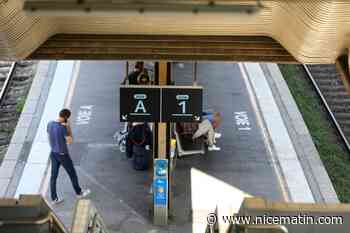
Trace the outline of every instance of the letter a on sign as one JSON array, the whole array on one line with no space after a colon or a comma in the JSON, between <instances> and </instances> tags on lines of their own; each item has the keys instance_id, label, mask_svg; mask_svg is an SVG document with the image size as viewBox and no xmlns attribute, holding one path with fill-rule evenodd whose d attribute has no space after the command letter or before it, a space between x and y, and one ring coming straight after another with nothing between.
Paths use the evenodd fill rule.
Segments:
<instances>
[{"instance_id":1,"label":"letter a on sign","mask_svg":"<svg viewBox=\"0 0 350 233\"><path fill-rule=\"evenodd\" d=\"M137 113L141 110L143 113L146 113L146 109L142 100L139 100L137 104L136 108L134 112Z\"/></svg>"},{"instance_id":2,"label":"letter a on sign","mask_svg":"<svg viewBox=\"0 0 350 233\"><path fill-rule=\"evenodd\" d=\"M120 87L120 100L119 104L120 108L120 122L160 122L160 88L158 87L155 88L151 87L146 88L142 86L131 86L126 85Z\"/></svg>"}]
</instances>

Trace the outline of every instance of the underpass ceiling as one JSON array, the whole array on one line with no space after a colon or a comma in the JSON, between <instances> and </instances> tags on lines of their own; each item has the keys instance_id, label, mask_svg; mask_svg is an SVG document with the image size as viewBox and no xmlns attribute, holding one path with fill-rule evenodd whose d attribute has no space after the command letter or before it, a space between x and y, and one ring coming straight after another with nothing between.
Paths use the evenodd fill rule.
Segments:
<instances>
[{"instance_id":1,"label":"underpass ceiling","mask_svg":"<svg viewBox=\"0 0 350 233\"><path fill-rule=\"evenodd\" d=\"M279 43L272 39L267 37L231 36L180 36L158 35L76 35L60 34L52 37L42 45L29 56L30 59L141 59L158 60L162 59L171 60L208 60L231 61L245 61L284 62L293 63L297 62L294 57L283 48Z\"/></svg>"}]
</instances>

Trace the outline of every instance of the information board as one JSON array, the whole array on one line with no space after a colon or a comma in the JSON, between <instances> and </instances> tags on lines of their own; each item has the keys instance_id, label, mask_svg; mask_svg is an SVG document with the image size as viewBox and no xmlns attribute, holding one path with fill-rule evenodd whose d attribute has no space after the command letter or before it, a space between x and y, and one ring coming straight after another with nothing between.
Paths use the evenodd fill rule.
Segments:
<instances>
[{"instance_id":1,"label":"information board","mask_svg":"<svg viewBox=\"0 0 350 233\"><path fill-rule=\"evenodd\" d=\"M144 86L128 85L120 88L120 121L123 122L200 122L202 113L202 99L203 91L202 87L180 86Z\"/></svg>"},{"instance_id":2,"label":"information board","mask_svg":"<svg viewBox=\"0 0 350 233\"><path fill-rule=\"evenodd\" d=\"M131 85L127 86L120 87L120 122L160 122L160 89L156 87L144 86L136 86Z\"/></svg>"},{"instance_id":3,"label":"information board","mask_svg":"<svg viewBox=\"0 0 350 233\"><path fill-rule=\"evenodd\" d=\"M166 87L162 88L162 122L200 122L202 113L202 97L203 91L201 87L184 87L180 88L175 86L173 87Z\"/></svg>"},{"instance_id":4,"label":"information board","mask_svg":"<svg viewBox=\"0 0 350 233\"><path fill-rule=\"evenodd\" d=\"M156 178L154 182L154 188L155 192L154 199L154 204L157 206L162 206L165 208L167 208L167 203L168 195L167 191L168 183L166 176L165 178Z\"/></svg>"},{"instance_id":5,"label":"information board","mask_svg":"<svg viewBox=\"0 0 350 233\"><path fill-rule=\"evenodd\" d=\"M167 209L168 197L168 163L167 159L155 159L154 164L154 184L153 182L154 188L154 204L157 206L162 206Z\"/></svg>"},{"instance_id":6,"label":"information board","mask_svg":"<svg viewBox=\"0 0 350 233\"><path fill-rule=\"evenodd\" d=\"M168 160L166 159L155 159L154 162L154 168L153 173L154 171L153 180L153 192L154 214L154 220L155 224L163 225L167 223L168 217L168 189L169 191L168 182Z\"/></svg>"}]
</instances>

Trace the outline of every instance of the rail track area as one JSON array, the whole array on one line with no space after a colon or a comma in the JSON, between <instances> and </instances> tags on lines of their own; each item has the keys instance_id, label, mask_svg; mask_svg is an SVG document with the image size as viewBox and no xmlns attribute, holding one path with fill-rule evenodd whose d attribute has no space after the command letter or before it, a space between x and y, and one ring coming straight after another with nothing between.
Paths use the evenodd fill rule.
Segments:
<instances>
[{"instance_id":1,"label":"rail track area","mask_svg":"<svg viewBox=\"0 0 350 233\"><path fill-rule=\"evenodd\" d=\"M152 206L152 196L149 192L151 181L149 172L134 171L130 163L114 144L113 137L114 133L121 128L119 121L119 86L125 74L125 62L108 62L82 61L80 67L79 72L72 82L74 86L69 103L72 113L72 124L75 142L70 149L72 158L76 166L82 186L90 188L92 192L90 197L101 212L108 227L113 232L147 232L178 232L192 232L191 214L193 213L192 202L190 172L191 168L195 168L208 176L252 195L265 197L271 200L283 200L282 191L275 172L271 156L267 149L261 128L257 120L257 115L253 106L243 77L238 64L222 63L199 63L198 68L198 81L204 88L204 108L222 112L223 120L220 130L223 136L218 141L221 151L209 152L203 155L182 158L177 160L174 176L174 206L169 226L160 228L153 226L150 210ZM66 201L61 205L54 207L55 211L65 224L69 226L72 218L75 196L66 172L61 172L58 182L58 191ZM173 64L173 79L177 85L191 84L192 63L183 65ZM245 129L240 128L236 116L243 112L250 125Z\"/></svg>"},{"instance_id":2,"label":"rail track area","mask_svg":"<svg viewBox=\"0 0 350 233\"><path fill-rule=\"evenodd\" d=\"M31 85L34 72L33 67L34 63L29 61L22 61L18 62L0 62L0 165L2 161L7 149L8 145L10 142L12 134L13 133L20 115L21 108L23 107L25 99Z\"/></svg>"},{"instance_id":3,"label":"rail track area","mask_svg":"<svg viewBox=\"0 0 350 233\"><path fill-rule=\"evenodd\" d=\"M342 139L347 149L350 151L350 146L349 142L350 138L350 109L349 105L350 101L349 90L344 84L345 82L348 86L348 81L342 81L341 73L337 69L336 65L307 65L309 66L304 66L304 70L307 76L311 81L317 93L326 109L330 119L333 123L338 133Z\"/></svg>"}]
</instances>

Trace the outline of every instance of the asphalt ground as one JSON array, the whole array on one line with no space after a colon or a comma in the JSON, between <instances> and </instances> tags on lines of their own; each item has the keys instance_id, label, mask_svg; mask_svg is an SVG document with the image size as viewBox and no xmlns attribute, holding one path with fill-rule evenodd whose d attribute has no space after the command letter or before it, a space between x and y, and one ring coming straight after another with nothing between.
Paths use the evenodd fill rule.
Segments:
<instances>
[{"instance_id":1,"label":"asphalt ground","mask_svg":"<svg viewBox=\"0 0 350 233\"><path fill-rule=\"evenodd\" d=\"M177 160L174 183L174 203L173 216L168 227L153 227L150 211L152 204L152 196L148 194L150 181L148 172L134 171L130 163L115 145L113 138L114 133L122 127L119 121L119 86L125 75L125 62L107 61L82 61L73 92L70 106L72 113L72 126L75 142L70 148L71 156L76 166L81 185L92 190L90 197L101 213L110 231L117 232L191 232L191 191L190 169L195 168L206 174L252 195L264 197L270 200L283 200L283 196L262 131L257 119L257 114L254 108L238 64L226 63L199 63L198 68L198 83L204 87L204 109L209 109L221 112L223 119L219 132L223 135L217 144L223 149L218 152L209 152L203 156L191 156ZM59 179L57 184L59 193L65 200L63 204L55 207L55 211L67 226L70 226L75 202L74 192L66 173L61 169ZM177 85L192 85L192 65L187 63L183 66L174 63L173 70L173 79ZM243 113L249 122L249 127L243 127L237 123L237 115Z\"/></svg>"}]
</instances>

